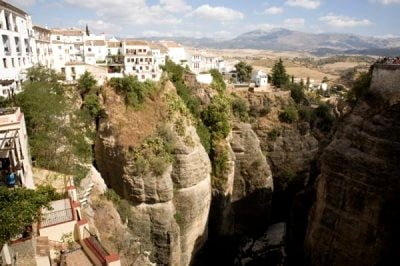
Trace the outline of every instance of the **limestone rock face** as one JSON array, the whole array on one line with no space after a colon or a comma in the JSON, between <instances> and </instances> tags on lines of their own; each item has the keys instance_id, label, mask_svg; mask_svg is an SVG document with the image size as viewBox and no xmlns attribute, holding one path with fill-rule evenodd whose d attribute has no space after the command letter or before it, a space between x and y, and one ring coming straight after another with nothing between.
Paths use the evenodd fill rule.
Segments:
<instances>
[{"instance_id":1,"label":"limestone rock face","mask_svg":"<svg viewBox=\"0 0 400 266\"><path fill-rule=\"evenodd\" d=\"M235 226L235 231L240 232L255 232L263 229L269 223L273 186L272 174L268 163L260 147L260 142L257 136L252 129L250 124L242 123L236 123L233 128L232 135L231 146L235 155L235 171L232 198Z\"/></svg>"},{"instance_id":2,"label":"limestone rock face","mask_svg":"<svg viewBox=\"0 0 400 266\"><path fill-rule=\"evenodd\" d=\"M129 212L131 217L129 227L133 233L150 253L151 260L159 265L189 265L193 256L203 244L207 238L207 226L211 200L211 165L207 154L201 143L195 129L186 118L181 118L184 122L184 136L176 131L173 122L167 122L167 126L172 129L172 133L175 140L173 151L174 162L160 177L153 174L136 175L134 170L135 162L130 152L131 147L120 144L118 137L119 129L107 119L101 121L95 148L97 166L108 186L114 190L123 198L130 201Z\"/></svg>"},{"instance_id":3,"label":"limestone rock face","mask_svg":"<svg viewBox=\"0 0 400 266\"><path fill-rule=\"evenodd\" d=\"M253 233L267 226L270 212L273 187L272 174L267 161L261 150L259 141L257 136L252 129L250 124L242 123L236 123L233 128L231 136L227 140L225 144L229 156L229 171L227 171L224 185L222 190L214 189L213 210L211 217L212 227L218 235L230 236L236 234L240 234Z\"/></svg>"},{"instance_id":4,"label":"limestone rock face","mask_svg":"<svg viewBox=\"0 0 400 266\"><path fill-rule=\"evenodd\" d=\"M325 149L321 161L321 172L317 184L317 199L310 216L306 242L307 249L312 265L397 265L399 261L400 232L399 228L400 220L400 167L400 68L377 66L373 73L372 83L368 94L359 101L351 113L347 116L339 127L330 145Z\"/></svg>"}]
</instances>

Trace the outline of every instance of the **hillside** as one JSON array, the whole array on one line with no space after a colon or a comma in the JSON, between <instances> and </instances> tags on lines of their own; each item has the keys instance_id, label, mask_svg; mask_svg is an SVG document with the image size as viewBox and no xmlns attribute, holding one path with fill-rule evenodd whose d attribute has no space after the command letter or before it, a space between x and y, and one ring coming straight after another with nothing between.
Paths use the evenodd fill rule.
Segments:
<instances>
[{"instance_id":1,"label":"hillside","mask_svg":"<svg viewBox=\"0 0 400 266\"><path fill-rule=\"evenodd\" d=\"M221 40L206 38L201 38L177 37L176 40L187 46L215 48L220 49L260 49L280 51L302 51L314 53L318 55L333 54L341 53L346 54L355 54L386 55L392 55L397 54L400 46L400 38L380 38L350 34L336 33L308 33L281 28L277 28L268 31L264 30L256 30L242 34L232 39L226 40ZM164 38L151 38L154 39L166 39Z\"/></svg>"}]
</instances>

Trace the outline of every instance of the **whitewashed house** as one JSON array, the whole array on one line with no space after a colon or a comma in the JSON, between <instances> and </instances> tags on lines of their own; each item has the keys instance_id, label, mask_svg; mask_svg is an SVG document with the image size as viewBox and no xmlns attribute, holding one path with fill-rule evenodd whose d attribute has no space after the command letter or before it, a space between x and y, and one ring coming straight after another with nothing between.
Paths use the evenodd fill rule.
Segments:
<instances>
[{"instance_id":1,"label":"whitewashed house","mask_svg":"<svg viewBox=\"0 0 400 266\"><path fill-rule=\"evenodd\" d=\"M24 11L14 6L3 1L0 1L0 33L1 37L0 44L0 96L7 97L13 93L18 93L21 89L21 84L25 77L26 70L33 66L36 52L35 43L32 26L31 17Z\"/></svg>"},{"instance_id":2,"label":"whitewashed house","mask_svg":"<svg viewBox=\"0 0 400 266\"><path fill-rule=\"evenodd\" d=\"M141 81L149 80L158 81L161 77L162 71L159 64L155 62L155 58L149 44L147 42L138 40L126 40L122 42L122 54L124 57L124 74L137 76L138 80Z\"/></svg>"},{"instance_id":3,"label":"whitewashed house","mask_svg":"<svg viewBox=\"0 0 400 266\"><path fill-rule=\"evenodd\" d=\"M160 41L160 44L164 46L167 50L167 54L169 59L173 61L175 64L179 64L179 65L183 64L187 61L187 57L184 46L173 41Z\"/></svg>"},{"instance_id":4,"label":"whitewashed house","mask_svg":"<svg viewBox=\"0 0 400 266\"><path fill-rule=\"evenodd\" d=\"M93 35L89 35L91 36L85 36L84 39L84 61L86 64L93 65L105 65L106 63L106 58L108 54L108 50L106 40L104 35L98 35L100 36Z\"/></svg>"},{"instance_id":5,"label":"whitewashed house","mask_svg":"<svg viewBox=\"0 0 400 266\"><path fill-rule=\"evenodd\" d=\"M251 82L255 83L256 87L267 87L268 85L268 77L267 73L261 70L256 70L252 72Z\"/></svg>"},{"instance_id":6,"label":"whitewashed house","mask_svg":"<svg viewBox=\"0 0 400 266\"><path fill-rule=\"evenodd\" d=\"M33 26L34 33L36 44L36 53L35 64L36 64L47 67L51 67L51 63L52 53L50 38L51 40L51 30L35 25L37 26Z\"/></svg>"}]
</instances>

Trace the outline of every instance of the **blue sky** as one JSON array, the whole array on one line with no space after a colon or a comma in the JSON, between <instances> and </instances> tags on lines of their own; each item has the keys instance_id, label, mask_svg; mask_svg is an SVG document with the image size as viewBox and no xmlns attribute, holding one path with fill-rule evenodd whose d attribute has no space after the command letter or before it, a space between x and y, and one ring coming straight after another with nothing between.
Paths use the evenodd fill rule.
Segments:
<instances>
[{"instance_id":1,"label":"blue sky","mask_svg":"<svg viewBox=\"0 0 400 266\"><path fill-rule=\"evenodd\" d=\"M34 24L51 27L70 27L74 26L83 27L87 23L93 32L124 37L155 36L179 36L225 38L235 37L241 33L257 29L263 29L267 30L276 27L281 27L309 32L341 32L372 36L400 36L400 0L272 0L266 1L256 0L114 0L8 0L12 3L22 8L31 14Z\"/></svg>"}]
</instances>

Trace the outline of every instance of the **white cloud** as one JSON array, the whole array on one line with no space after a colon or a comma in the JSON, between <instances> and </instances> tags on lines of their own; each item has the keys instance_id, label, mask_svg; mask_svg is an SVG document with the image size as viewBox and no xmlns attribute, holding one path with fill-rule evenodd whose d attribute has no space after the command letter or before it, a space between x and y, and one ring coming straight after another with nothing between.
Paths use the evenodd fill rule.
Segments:
<instances>
[{"instance_id":1,"label":"white cloud","mask_svg":"<svg viewBox=\"0 0 400 266\"><path fill-rule=\"evenodd\" d=\"M176 13L180 13L184 12L189 11L193 8L189 5L183 0L160 0L160 3L163 8L167 11Z\"/></svg>"},{"instance_id":2,"label":"white cloud","mask_svg":"<svg viewBox=\"0 0 400 266\"><path fill-rule=\"evenodd\" d=\"M122 30L122 27L119 26L111 23L106 22L102 20L79 20L78 23L78 25L83 26L88 25L90 30L91 31L95 31L93 32L99 33L114 34Z\"/></svg>"},{"instance_id":3,"label":"white cloud","mask_svg":"<svg viewBox=\"0 0 400 266\"><path fill-rule=\"evenodd\" d=\"M305 22L306 21L302 18L288 18L290 19L285 19L283 24L284 24L285 27L292 28L298 28L304 26Z\"/></svg>"},{"instance_id":4,"label":"white cloud","mask_svg":"<svg viewBox=\"0 0 400 266\"><path fill-rule=\"evenodd\" d=\"M5 2L8 2L18 7L22 7L24 8L32 6L36 3L36 0L9 0Z\"/></svg>"},{"instance_id":5,"label":"white cloud","mask_svg":"<svg viewBox=\"0 0 400 266\"><path fill-rule=\"evenodd\" d=\"M108 21L118 21L119 24L124 25L141 25L152 24L165 25L167 24L172 25L179 24L181 20L173 15L173 13L182 13L187 11L192 8L186 4L185 0L160 0L158 4L152 5L148 5L146 0L131 0L127 1L123 0L66 0L64 1L77 7L87 8L95 11L98 16L103 20Z\"/></svg>"},{"instance_id":6,"label":"white cloud","mask_svg":"<svg viewBox=\"0 0 400 266\"><path fill-rule=\"evenodd\" d=\"M375 2L385 5L396 4L400 4L400 0L372 0L370 1Z\"/></svg>"},{"instance_id":7,"label":"white cloud","mask_svg":"<svg viewBox=\"0 0 400 266\"><path fill-rule=\"evenodd\" d=\"M268 8L266 8L263 13L265 14L276 15L274 14L279 14L283 12L283 8L274 6Z\"/></svg>"},{"instance_id":8,"label":"white cloud","mask_svg":"<svg viewBox=\"0 0 400 266\"><path fill-rule=\"evenodd\" d=\"M358 19L350 17L344 16L338 16L331 14L319 18L320 21L324 22L329 25L335 27L340 27L344 28L347 27L351 27L368 26L372 24L371 20L365 19Z\"/></svg>"},{"instance_id":9,"label":"white cloud","mask_svg":"<svg viewBox=\"0 0 400 266\"><path fill-rule=\"evenodd\" d=\"M244 14L238 11L229 8L223 7L213 7L207 4L199 7L189 14L189 16L193 16L205 19L212 19L224 22L236 20L240 20L244 18Z\"/></svg>"},{"instance_id":10,"label":"white cloud","mask_svg":"<svg viewBox=\"0 0 400 266\"><path fill-rule=\"evenodd\" d=\"M321 3L320 1L314 0L288 0L287 2L286 0L286 5L292 6L305 8L308 9L315 9L319 7Z\"/></svg>"}]
</instances>

